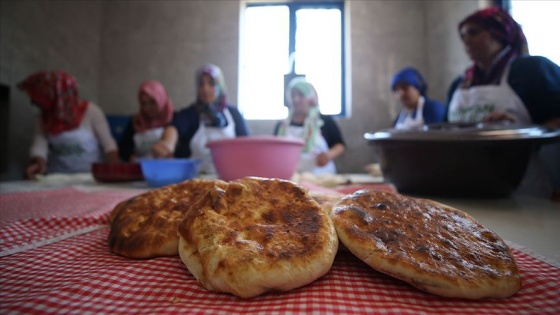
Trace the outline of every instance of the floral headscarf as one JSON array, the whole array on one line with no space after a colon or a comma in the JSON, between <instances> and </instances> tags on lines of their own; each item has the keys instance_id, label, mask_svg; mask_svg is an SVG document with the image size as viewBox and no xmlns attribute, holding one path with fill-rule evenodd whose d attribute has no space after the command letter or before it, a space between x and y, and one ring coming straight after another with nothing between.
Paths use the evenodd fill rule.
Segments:
<instances>
[{"instance_id":1,"label":"floral headscarf","mask_svg":"<svg viewBox=\"0 0 560 315\"><path fill-rule=\"evenodd\" d=\"M304 121L303 128L303 133L305 144L302 150L304 152L311 152L315 146L316 140L321 131L320 129L324 123L320 116L320 112L318 99L318 95L313 85L305 80L303 77L296 77L289 82L286 91L286 95L289 105L290 112L288 118L282 122L278 131L277 135L281 136L286 135L288 126L289 126L293 116L293 106L291 94L295 90L299 91L308 102L309 102L310 106L308 114Z\"/></svg>"},{"instance_id":2,"label":"floral headscarf","mask_svg":"<svg viewBox=\"0 0 560 315\"><path fill-rule=\"evenodd\" d=\"M88 101L79 99L78 92L77 83L74 77L62 71L40 71L31 75L17 85L18 88L26 93L34 104L41 110L41 119L44 130L49 134L56 135L62 132L74 129L80 125L88 105Z\"/></svg>"},{"instance_id":3,"label":"floral headscarf","mask_svg":"<svg viewBox=\"0 0 560 315\"><path fill-rule=\"evenodd\" d=\"M162 84L156 81L146 81L139 87L138 94L138 98L143 93L149 96L156 102L160 115L154 118L146 117L141 111L133 117L133 125L136 132L142 132L149 129L166 126L173 118L174 107L165 89Z\"/></svg>"},{"instance_id":4,"label":"floral headscarf","mask_svg":"<svg viewBox=\"0 0 560 315\"><path fill-rule=\"evenodd\" d=\"M204 104L197 98L195 106L199 112L201 119L205 124L206 126L219 127L224 127L227 125L227 121L222 111L227 107L227 91L223 74L221 70L218 66L211 64L204 64L196 71L195 78L196 86L197 90L202 75L205 74L209 75L214 79L216 97L214 103L210 104Z\"/></svg>"},{"instance_id":5,"label":"floral headscarf","mask_svg":"<svg viewBox=\"0 0 560 315\"><path fill-rule=\"evenodd\" d=\"M495 84L498 83L502 73L509 62L521 54L528 53L526 38L519 24L506 12L498 7L492 7L480 10L466 17L458 26L459 32L466 23L477 25L490 33L492 36L503 44L504 48L495 58L492 68L486 73L477 68L475 63L466 71L462 86L465 88L477 85Z\"/></svg>"}]
</instances>

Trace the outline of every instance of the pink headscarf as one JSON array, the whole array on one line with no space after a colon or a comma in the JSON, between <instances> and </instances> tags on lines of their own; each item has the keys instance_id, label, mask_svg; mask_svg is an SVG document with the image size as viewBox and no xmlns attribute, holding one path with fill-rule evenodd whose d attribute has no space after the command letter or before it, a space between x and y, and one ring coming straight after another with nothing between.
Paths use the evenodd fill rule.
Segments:
<instances>
[{"instance_id":1,"label":"pink headscarf","mask_svg":"<svg viewBox=\"0 0 560 315\"><path fill-rule=\"evenodd\" d=\"M174 109L172 102L169 98L165 89L162 84L156 81L146 81L139 87L138 94L138 98L143 93L145 93L155 101L159 110L159 115L154 118L146 117L140 110L133 118L133 125L136 132L142 132L149 129L163 127L170 123L173 117Z\"/></svg>"}]
</instances>

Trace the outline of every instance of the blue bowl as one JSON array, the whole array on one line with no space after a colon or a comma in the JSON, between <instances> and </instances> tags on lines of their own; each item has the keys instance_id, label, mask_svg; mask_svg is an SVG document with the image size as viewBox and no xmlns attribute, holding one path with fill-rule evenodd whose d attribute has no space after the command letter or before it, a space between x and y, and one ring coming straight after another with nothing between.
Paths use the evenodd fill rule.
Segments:
<instances>
[{"instance_id":1,"label":"blue bowl","mask_svg":"<svg viewBox=\"0 0 560 315\"><path fill-rule=\"evenodd\" d=\"M158 187L178 183L182 181L194 178L198 175L200 166L200 160L188 158L189 159L142 159L139 161L141 166L142 172L145 179L150 187Z\"/></svg>"}]
</instances>

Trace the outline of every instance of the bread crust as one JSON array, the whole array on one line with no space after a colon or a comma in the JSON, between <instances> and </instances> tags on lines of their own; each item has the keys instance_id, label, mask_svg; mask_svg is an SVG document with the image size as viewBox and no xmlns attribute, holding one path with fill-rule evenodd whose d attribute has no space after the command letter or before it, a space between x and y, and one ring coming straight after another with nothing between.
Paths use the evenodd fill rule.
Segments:
<instances>
[{"instance_id":1,"label":"bread crust","mask_svg":"<svg viewBox=\"0 0 560 315\"><path fill-rule=\"evenodd\" d=\"M361 190L343 198L333 207L332 218L340 240L350 251L374 269L404 281L420 289L440 296L471 299L490 298L504 298L515 294L521 287L521 279L513 256L507 244L496 234L479 223L471 216L461 211L431 200L413 198L393 193L369 190Z\"/></svg>"},{"instance_id":2,"label":"bread crust","mask_svg":"<svg viewBox=\"0 0 560 315\"><path fill-rule=\"evenodd\" d=\"M179 254L185 265L203 287L212 291L230 293L242 298L250 298L272 290L285 291L303 286L326 274L331 268L338 246L338 239L331 219L312 198L304 188L285 180L250 177L230 182L226 187L213 187L189 212L179 227Z\"/></svg>"},{"instance_id":3,"label":"bread crust","mask_svg":"<svg viewBox=\"0 0 560 315\"><path fill-rule=\"evenodd\" d=\"M143 259L165 256L178 255L178 242L177 229L190 207L203 196L211 188L215 186L225 186L226 182L218 180L194 179L152 190L145 193L119 203L113 210L110 216L111 228L108 239L110 250L114 253L128 258Z\"/></svg>"}]
</instances>

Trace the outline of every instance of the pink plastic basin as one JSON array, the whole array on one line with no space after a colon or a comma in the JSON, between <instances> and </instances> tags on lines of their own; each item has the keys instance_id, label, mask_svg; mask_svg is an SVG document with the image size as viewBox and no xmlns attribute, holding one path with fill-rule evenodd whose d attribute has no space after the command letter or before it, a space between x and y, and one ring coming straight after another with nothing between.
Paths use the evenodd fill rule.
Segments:
<instances>
[{"instance_id":1,"label":"pink plastic basin","mask_svg":"<svg viewBox=\"0 0 560 315\"><path fill-rule=\"evenodd\" d=\"M232 180L250 176L255 176L268 178L291 179L296 169L301 150L304 144L302 140L297 139L269 136L248 136L229 139L225 139L212 141L207 144L211 151L214 164L219 178L225 180Z\"/></svg>"}]
</instances>

